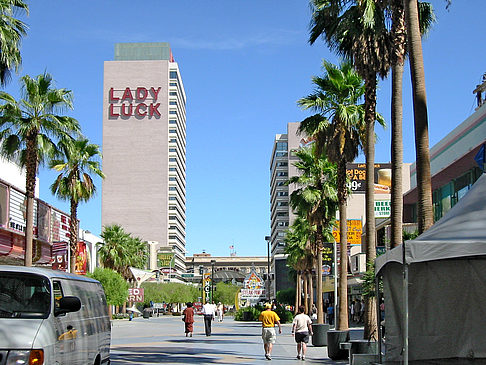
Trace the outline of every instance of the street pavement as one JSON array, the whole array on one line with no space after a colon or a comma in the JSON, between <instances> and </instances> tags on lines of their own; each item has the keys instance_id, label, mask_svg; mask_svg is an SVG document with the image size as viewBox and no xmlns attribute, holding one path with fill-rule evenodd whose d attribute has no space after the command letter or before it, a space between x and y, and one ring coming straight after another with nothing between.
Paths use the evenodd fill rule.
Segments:
<instances>
[{"instance_id":1,"label":"street pavement","mask_svg":"<svg viewBox=\"0 0 486 365\"><path fill-rule=\"evenodd\" d=\"M112 327L111 364L118 365L135 364L139 365L170 364L304 364L302 360L296 360L296 345L291 334L291 324L282 324L282 334L277 336L277 341L273 348L271 361L265 359L261 334L261 324L257 322L238 322L227 316L223 322L213 321L212 337L205 337L203 318L198 316L194 325L194 337L185 337L183 323L180 316L165 316L146 318L138 317L131 321L125 320L114 320ZM314 347L309 342L305 364L347 364L347 361L333 361L327 357L327 347ZM362 329L351 329L351 339L361 338Z\"/></svg>"}]
</instances>

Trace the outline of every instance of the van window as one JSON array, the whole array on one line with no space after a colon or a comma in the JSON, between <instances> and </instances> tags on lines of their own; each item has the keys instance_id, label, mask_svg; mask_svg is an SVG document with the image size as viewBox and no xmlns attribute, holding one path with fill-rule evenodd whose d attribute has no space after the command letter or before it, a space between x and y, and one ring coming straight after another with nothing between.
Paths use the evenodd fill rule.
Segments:
<instances>
[{"instance_id":1,"label":"van window","mask_svg":"<svg viewBox=\"0 0 486 365\"><path fill-rule=\"evenodd\" d=\"M33 274L13 272L0 272L0 317L7 318L46 318L49 316L51 303L51 287L48 279L42 276Z\"/></svg>"},{"instance_id":2,"label":"van window","mask_svg":"<svg viewBox=\"0 0 486 365\"><path fill-rule=\"evenodd\" d=\"M60 305L59 302L63 295L61 283L58 281L53 281L53 287L54 301L55 309L58 309Z\"/></svg>"}]
</instances>

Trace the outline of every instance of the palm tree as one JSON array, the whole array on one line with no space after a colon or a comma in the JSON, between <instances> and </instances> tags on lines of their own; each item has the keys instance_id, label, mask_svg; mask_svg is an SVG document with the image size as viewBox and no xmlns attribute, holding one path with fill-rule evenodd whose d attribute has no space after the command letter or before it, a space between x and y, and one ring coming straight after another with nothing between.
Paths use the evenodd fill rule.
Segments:
<instances>
[{"instance_id":1,"label":"palm tree","mask_svg":"<svg viewBox=\"0 0 486 365\"><path fill-rule=\"evenodd\" d=\"M390 50L391 38L390 33L387 29L385 14L382 3L376 0L352 0L348 1L334 0L311 0L312 13L310 36L309 40L312 45L321 35L328 45L339 54L352 61L358 73L365 81L365 112L364 116L366 128L364 146L366 165L366 262L372 262L376 256L376 235L374 211L374 181L375 139L374 124L377 119L376 108L377 75L384 79L390 67ZM376 318L374 318L373 303L368 302L366 314L370 319L365 321L365 336L369 335L368 331L374 331L376 327Z\"/></svg>"},{"instance_id":2,"label":"palm tree","mask_svg":"<svg viewBox=\"0 0 486 365\"><path fill-rule=\"evenodd\" d=\"M407 35L405 23L403 0L390 0L389 4L391 15L392 25L391 29L392 41L392 90L391 113L391 151L392 173L391 196L391 235L390 244L391 248L395 247L402 242L403 199L402 174L403 154L402 131L402 87L404 64L407 52L407 43L406 39ZM431 25L435 20L431 5L432 4L419 2L419 13L421 34L427 32Z\"/></svg>"},{"instance_id":3,"label":"palm tree","mask_svg":"<svg viewBox=\"0 0 486 365\"><path fill-rule=\"evenodd\" d=\"M287 183L294 184L299 187L291 193L290 202L293 209L305 217L310 224L315 227L315 240L311 240L311 251L316 259L317 287L317 307L318 323L323 324L324 320L322 300L322 251L324 239L329 240L332 223L335 218L336 212L338 208L336 165L328 160L325 156L324 151L317 155L315 143L309 148L303 148L296 152L296 156L300 159L293 165L298 168L299 175L291 177ZM312 288L312 276L310 282Z\"/></svg>"},{"instance_id":4,"label":"palm tree","mask_svg":"<svg viewBox=\"0 0 486 365\"><path fill-rule=\"evenodd\" d=\"M421 37L421 32L419 18L419 8L417 0L404 0L405 21L406 25L410 67L412 84L416 154L416 175L418 195L418 208L417 212L419 234L428 229L433 223L432 192L431 183L430 160L427 107L425 81Z\"/></svg>"},{"instance_id":5,"label":"palm tree","mask_svg":"<svg viewBox=\"0 0 486 365\"><path fill-rule=\"evenodd\" d=\"M313 226L302 216L303 212L296 212L299 214L287 232L285 238L285 252L287 255L287 264L292 267L293 267L296 273L296 288L295 313L297 314L298 307L302 304L301 299L304 291L302 285L303 280L307 271L311 270L313 263L312 255L309 251L310 245L309 243L312 239L313 234L315 230Z\"/></svg>"},{"instance_id":6,"label":"palm tree","mask_svg":"<svg viewBox=\"0 0 486 365\"><path fill-rule=\"evenodd\" d=\"M18 19L13 15L28 14L28 5L21 0L0 0L0 78L0 85L4 86L10 78L12 68L17 72L21 63L20 46L21 40L26 34L27 25Z\"/></svg>"},{"instance_id":7,"label":"palm tree","mask_svg":"<svg viewBox=\"0 0 486 365\"><path fill-rule=\"evenodd\" d=\"M62 199L70 201L70 241L71 273L75 272L75 257L78 239L78 228L77 209L80 202L87 201L93 197L96 191L96 187L90 174L95 174L104 179L98 158L100 155L99 146L94 144L90 144L87 138L81 137L76 140L69 139L61 144L61 149L63 153L63 158L50 161L49 166L57 171L61 172L55 181L51 186L51 192L55 195Z\"/></svg>"},{"instance_id":8,"label":"palm tree","mask_svg":"<svg viewBox=\"0 0 486 365\"><path fill-rule=\"evenodd\" d=\"M56 141L65 140L80 132L80 127L77 121L73 118L56 114L67 108L72 109L72 92L66 89L56 89L53 85L52 75L45 73L33 79L29 75L21 78L23 97L17 101L10 95L4 92L0 92L0 100L4 102L0 107L0 134L1 154L10 159L15 159L20 165L26 169L26 188L27 204L25 242L25 266L32 266L33 216L35 185L39 165L43 164L46 158L53 158L58 151Z\"/></svg>"},{"instance_id":9,"label":"palm tree","mask_svg":"<svg viewBox=\"0 0 486 365\"><path fill-rule=\"evenodd\" d=\"M128 234L124 230L120 225L115 224L113 225L105 226L101 235L103 242L98 242L98 252L102 266L116 271L122 275L126 280L130 280L131 275L129 268L131 266L139 268L143 268L147 261L147 243L139 238L135 238Z\"/></svg>"},{"instance_id":10,"label":"palm tree","mask_svg":"<svg viewBox=\"0 0 486 365\"><path fill-rule=\"evenodd\" d=\"M340 251L339 300L339 329L344 330L348 328L347 301L347 239L346 210L348 191L346 184L346 164L356 158L361 147L365 128L364 119L364 106L359 102L364 93L363 81L353 68L351 62L344 62L338 67L324 60L323 65L325 73L323 77L313 77L313 82L316 88L315 92L299 100L298 104L305 109L310 109L319 113L306 119L301 123L299 131L315 139L316 151L326 150L328 159L337 164L337 188L340 223Z\"/></svg>"}]
</instances>

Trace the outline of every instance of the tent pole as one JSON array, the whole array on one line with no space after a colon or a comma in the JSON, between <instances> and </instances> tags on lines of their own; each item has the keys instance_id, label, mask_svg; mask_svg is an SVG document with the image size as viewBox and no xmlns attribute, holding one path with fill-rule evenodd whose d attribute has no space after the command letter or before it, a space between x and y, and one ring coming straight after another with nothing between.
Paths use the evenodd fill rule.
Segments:
<instances>
[{"instance_id":1,"label":"tent pole","mask_svg":"<svg viewBox=\"0 0 486 365\"><path fill-rule=\"evenodd\" d=\"M403 327L403 364L408 365L409 351L408 341L409 333L409 317L408 278L408 266L406 261L406 257L405 242L402 243L403 275L403 300L404 304Z\"/></svg>"},{"instance_id":2,"label":"tent pole","mask_svg":"<svg viewBox=\"0 0 486 365\"><path fill-rule=\"evenodd\" d=\"M378 354L379 358L378 358L380 365L382 362L382 331L381 322L380 303L380 299L379 301L380 296L379 283L380 277L378 274L375 278L376 307L377 319L378 341Z\"/></svg>"}]
</instances>

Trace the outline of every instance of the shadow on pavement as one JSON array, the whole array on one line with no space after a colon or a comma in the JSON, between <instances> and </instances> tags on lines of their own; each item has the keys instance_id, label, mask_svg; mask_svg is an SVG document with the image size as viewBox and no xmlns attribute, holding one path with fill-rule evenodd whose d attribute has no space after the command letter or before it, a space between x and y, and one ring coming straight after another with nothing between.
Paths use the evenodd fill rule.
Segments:
<instances>
[{"instance_id":1,"label":"shadow on pavement","mask_svg":"<svg viewBox=\"0 0 486 365\"><path fill-rule=\"evenodd\" d=\"M111 364L138 364L147 363L151 364L178 363L182 364L199 363L222 363L217 359L221 356L226 355L237 355L233 352L223 351L215 351L210 349L200 348L179 348L157 347L119 347L113 349L110 355ZM202 356L201 353L210 356ZM209 355L214 354L214 357Z\"/></svg>"}]
</instances>

